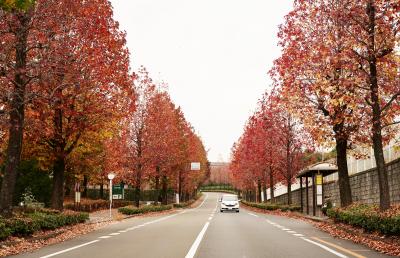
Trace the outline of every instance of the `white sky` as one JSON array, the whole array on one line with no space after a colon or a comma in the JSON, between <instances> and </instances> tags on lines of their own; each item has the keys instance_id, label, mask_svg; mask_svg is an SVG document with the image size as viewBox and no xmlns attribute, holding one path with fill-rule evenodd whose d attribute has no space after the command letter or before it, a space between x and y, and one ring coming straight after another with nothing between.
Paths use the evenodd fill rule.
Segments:
<instances>
[{"instance_id":1,"label":"white sky","mask_svg":"<svg viewBox=\"0 0 400 258\"><path fill-rule=\"evenodd\" d=\"M274 59L278 57L277 37L278 25L283 22L285 16L292 8L292 0L149 0L111 0L114 10L115 19L120 22L121 29L127 32L128 47L131 53L131 65L135 69L144 64L155 80L165 80L169 85L169 91L176 105L181 106L187 119L201 136L208 151L209 161L229 160L231 147L243 132L243 127L248 117L256 107L257 101L268 87L270 83L267 73Z\"/></svg>"}]
</instances>

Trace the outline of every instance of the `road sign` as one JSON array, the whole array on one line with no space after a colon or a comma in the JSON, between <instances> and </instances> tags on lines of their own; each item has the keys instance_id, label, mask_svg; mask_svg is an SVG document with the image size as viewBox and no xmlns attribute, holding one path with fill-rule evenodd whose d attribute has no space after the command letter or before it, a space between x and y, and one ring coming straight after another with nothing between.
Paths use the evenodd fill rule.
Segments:
<instances>
[{"instance_id":1,"label":"road sign","mask_svg":"<svg viewBox=\"0 0 400 258\"><path fill-rule=\"evenodd\" d=\"M124 197L124 184L120 183L122 184L117 184L112 186L113 190L112 188L112 199L123 199Z\"/></svg>"},{"instance_id":2,"label":"road sign","mask_svg":"<svg viewBox=\"0 0 400 258\"><path fill-rule=\"evenodd\" d=\"M322 185L323 179L322 174L317 174L316 177L316 185Z\"/></svg>"},{"instance_id":3,"label":"road sign","mask_svg":"<svg viewBox=\"0 0 400 258\"><path fill-rule=\"evenodd\" d=\"M191 169L192 171L196 171L200 170L200 162L192 162L191 165Z\"/></svg>"}]
</instances>

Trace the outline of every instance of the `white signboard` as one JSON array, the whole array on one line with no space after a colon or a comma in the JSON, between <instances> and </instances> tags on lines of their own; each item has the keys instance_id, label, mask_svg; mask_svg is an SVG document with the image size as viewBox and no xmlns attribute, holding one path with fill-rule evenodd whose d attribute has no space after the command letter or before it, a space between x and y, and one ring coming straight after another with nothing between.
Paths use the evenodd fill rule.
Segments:
<instances>
[{"instance_id":1,"label":"white signboard","mask_svg":"<svg viewBox=\"0 0 400 258\"><path fill-rule=\"evenodd\" d=\"M118 199L116 200L120 199L124 199L123 198L122 194L113 194L112 197L112 199Z\"/></svg>"},{"instance_id":2,"label":"white signboard","mask_svg":"<svg viewBox=\"0 0 400 258\"><path fill-rule=\"evenodd\" d=\"M196 171L200 170L200 162L192 162L191 165L191 169L192 171Z\"/></svg>"},{"instance_id":3,"label":"white signboard","mask_svg":"<svg viewBox=\"0 0 400 258\"><path fill-rule=\"evenodd\" d=\"M317 205L319 206L323 205L322 190L322 185L316 185L317 195L316 193L317 197Z\"/></svg>"},{"instance_id":4,"label":"white signboard","mask_svg":"<svg viewBox=\"0 0 400 258\"><path fill-rule=\"evenodd\" d=\"M322 195L317 195L317 205L321 206L323 204Z\"/></svg>"}]
</instances>

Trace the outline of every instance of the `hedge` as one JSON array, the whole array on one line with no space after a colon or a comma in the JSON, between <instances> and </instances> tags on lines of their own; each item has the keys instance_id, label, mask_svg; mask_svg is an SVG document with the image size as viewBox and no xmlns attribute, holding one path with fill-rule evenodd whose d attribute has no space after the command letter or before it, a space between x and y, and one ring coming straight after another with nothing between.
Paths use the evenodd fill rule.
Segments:
<instances>
[{"instance_id":1,"label":"hedge","mask_svg":"<svg viewBox=\"0 0 400 258\"><path fill-rule=\"evenodd\" d=\"M178 208L186 208L193 204L196 201L200 198L202 194L200 193L198 194L197 194L195 198L185 202L182 202L178 204L179 203L175 203L174 202L173 207Z\"/></svg>"},{"instance_id":2,"label":"hedge","mask_svg":"<svg viewBox=\"0 0 400 258\"><path fill-rule=\"evenodd\" d=\"M6 219L0 218L0 240L5 240L9 235L18 236L27 236L31 235L37 231L42 230L49 230L54 229L68 225L72 225L85 222L89 217L87 213L69 212L65 212L61 213L49 211L37 211L39 212L27 213L21 214L13 218Z\"/></svg>"},{"instance_id":3,"label":"hedge","mask_svg":"<svg viewBox=\"0 0 400 258\"><path fill-rule=\"evenodd\" d=\"M335 221L363 228L367 231L377 231L384 234L391 235L400 235L400 207L393 207L385 212L380 212L377 205L358 204L354 204L344 208L333 208L328 210L327 215Z\"/></svg>"},{"instance_id":4,"label":"hedge","mask_svg":"<svg viewBox=\"0 0 400 258\"><path fill-rule=\"evenodd\" d=\"M272 211L276 210L287 211L293 211L291 212L297 211L301 211L301 207L296 205L283 205L279 204L261 203L256 203L244 201L242 199L242 203L249 206L261 209Z\"/></svg>"},{"instance_id":5,"label":"hedge","mask_svg":"<svg viewBox=\"0 0 400 258\"><path fill-rule=\"evenodd\" d=\"M7 237L11 235L11 232L10 228L7 227L6 223L2 220L0 220L0 240L6 239Z\"/></svg>"},{"instance_id":6,"label":"hedge","mask_svg":"<svg viewBox=\"0 0 400 258\"><path fill-rule=\"evenodd\" d=\"M237 195L238 193L236 191L232 190L226 190L220 189L222 190L215 190L203 189L200 191L205 192L217 192L224 193L233 194Z\"/></svg>"},{"instance_id":7,"label":"hedge","mask_svg":"<svg viewBox=\"0 0 400 258\"><path fill-rule=\"evenodd\" d=\"M99 199L95 200L89 199L82 199L78 210L80 211L87 212L93 212L98 210L107 209L108 209L110 204L108 200ZM113 200L113 208L117 208L124 207L130 205L134 204L133 203L132 201L120 200ZM71 210L75 210L76 208L74 203L70 201L71 202L65 202L64 204L64 208L67 209Z\"/></svg>"},{"instance_id":8,"label":"hedge","mask_svg":"<svg viewBox=\"0 0 400 258\"><path fill-rule=\"evenodd\" d=\"M119 208L118 211L123 214L128 215L140 214L152 212L158 212L172 209L172 205L162 205L158 206L152 205L147 205L149 206L145 206L138 208L130 206Z\"/></svg>"}]
</instances>

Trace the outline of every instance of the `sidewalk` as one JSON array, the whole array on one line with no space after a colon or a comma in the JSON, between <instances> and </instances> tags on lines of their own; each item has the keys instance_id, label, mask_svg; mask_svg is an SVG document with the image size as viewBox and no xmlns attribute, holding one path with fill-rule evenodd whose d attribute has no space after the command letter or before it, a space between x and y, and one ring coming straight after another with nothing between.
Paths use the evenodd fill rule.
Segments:
<instances>
[{"instance_id":1,"label":"sidewalk","mask_svg":"<svg viewBox=\"0 0 400 258\"><path fill-rule=\"evenodd\" d=\"M90 213L89 214L89 219L88 223L96 223L110 221L114 221L123 219L123 215L118 212L118 209L112 209L112 218L110 218L110 210L108 209L106 210L102 210Z\"/></svg>"}]
</instances>

